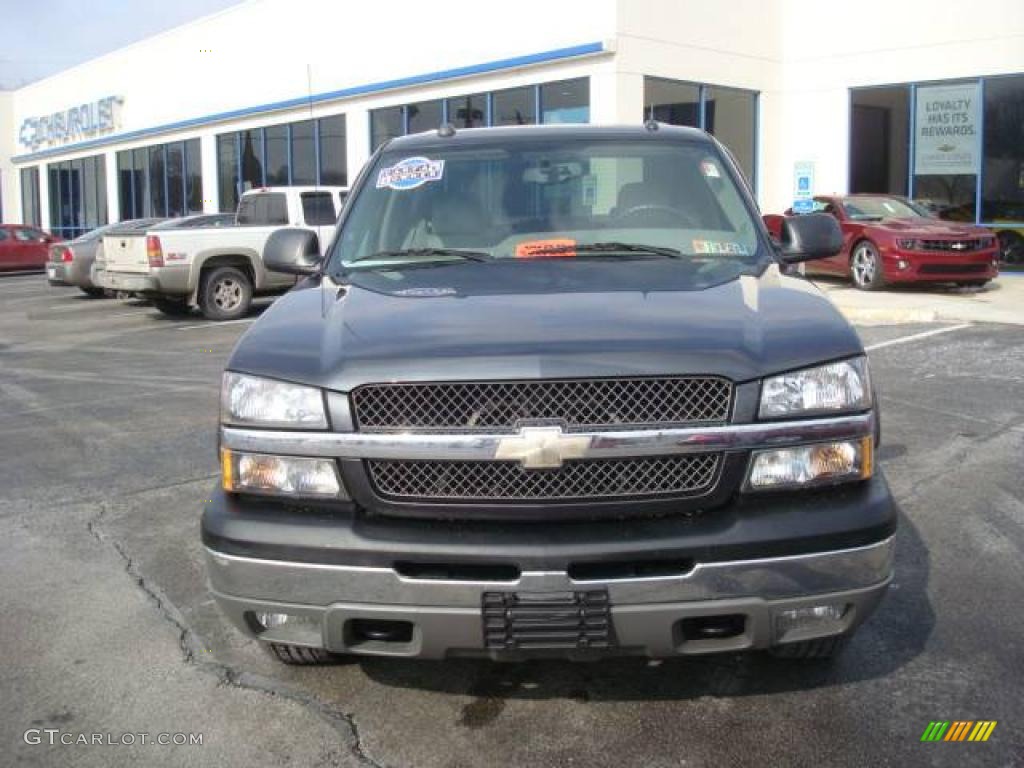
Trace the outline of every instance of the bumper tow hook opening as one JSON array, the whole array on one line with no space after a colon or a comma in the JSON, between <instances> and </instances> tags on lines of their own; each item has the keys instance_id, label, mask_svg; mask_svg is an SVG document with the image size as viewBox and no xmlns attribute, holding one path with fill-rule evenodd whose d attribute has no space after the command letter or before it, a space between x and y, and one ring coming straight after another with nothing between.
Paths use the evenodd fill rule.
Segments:
<instances>
[{"instance_id":1,"label":"bumper tow hook opening","mask_svg":"<svg viewBox=\"0 0 1024 768\"><path fill-rule=\"evenodd\" d=\"M681 623L681 628L684 640L688 641L709 640L722 640L739 636L745 631L746 617L740 614L695 617L684 619Z\"/></svg>"},{"instance_id":2,"label":"bumper tow hook opening","mask_svg":"<svg viewBox=\"0 0 1024 768\"><path fill-rule=\"evenodd\" d=\"M348 627L353 643L368 642L399 643L411 643L413 632L413 623L405 621L358 619L353 619Z\"/></svg>"}]
</instances>

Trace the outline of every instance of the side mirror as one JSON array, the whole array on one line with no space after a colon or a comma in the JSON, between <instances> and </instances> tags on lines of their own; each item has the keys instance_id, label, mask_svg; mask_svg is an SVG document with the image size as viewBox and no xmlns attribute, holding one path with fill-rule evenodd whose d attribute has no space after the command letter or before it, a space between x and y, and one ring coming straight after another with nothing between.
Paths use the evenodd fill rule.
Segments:
<instances>
[{"instance_id":1,"label":"side mirror","mask_svg":"<svg viewBox=\"0 0 1024 768\"><path fill-rule=\"evenodd\" d=\"M822 213L811 213L783 219L779 240L781 247L780 254L782 262L791 264L834 256L841 251L843 244L843 236L839 224L833 215Z\"/></svg>"},{"instance_id":2,"label":"side mirror","mask_svg":"<svg viewBox=\"0 0 1024 768\"><path fill-rule=\"evenodd\" d=\"M300 275L309 275L316 272L322 260L317 233L309 230L296 228L284 228L272 233L264 247L263 260L266 269L277 272Z\"/></svg>"}]
</instances>

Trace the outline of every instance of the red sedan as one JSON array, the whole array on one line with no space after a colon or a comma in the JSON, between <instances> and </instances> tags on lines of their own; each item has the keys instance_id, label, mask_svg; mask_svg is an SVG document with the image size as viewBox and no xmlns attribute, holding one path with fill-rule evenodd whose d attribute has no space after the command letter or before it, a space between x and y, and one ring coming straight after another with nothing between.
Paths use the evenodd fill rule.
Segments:
<instances>
[{"instance_id":1,"label":"red sedan","mask_svg":"<svg viewBox=\"0 0 1024 768\"><path fill-rule=\"evenodd\" d=\"M911 282L952 282L966 286L981 286L998 275L999 244L993 233L983 227L927 217L897 196L855 194L843 196L819 196L814 198L817 210L832 214L839 220L844 237L844 247L837 256L806 263L808 273L849 276L856 287L865 290L877 290L888 283ZM774 236L779 237L783 216L769 215L764 220Z\"/></svg>"},{"instance_id":2,"label":"red sedan","mask_svg":"<svg viewBox=\"0 0 1024 768\"><path fill-rule=\"evenodd\" d=\"M60 241L61 238L46 233L34 227L21 225L0 225L0 271L9 270L19 270L42 269L48 258L48 248L51 243Z\"/></svg>"}]
</instances>

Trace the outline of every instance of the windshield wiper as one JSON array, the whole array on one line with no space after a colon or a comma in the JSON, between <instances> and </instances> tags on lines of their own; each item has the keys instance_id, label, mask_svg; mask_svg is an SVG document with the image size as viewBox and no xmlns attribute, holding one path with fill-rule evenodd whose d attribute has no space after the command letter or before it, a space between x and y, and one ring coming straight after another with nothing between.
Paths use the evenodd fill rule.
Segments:
<instances>
[{"instance_id":1,"label":"windshield wiper","mask_svg":"<svg viewBox=\"0 0 1024 768\"><path fill-rule=\"evenodd\" d=\"M631 243L609 241L605 242L581 243L574 245L554 246L537 251L535 255L568 253L593 254L638 253L660 256L668 258L681 258L686 255L679 250L668 247Z\"/></svg>"},{"instance_id":2,"label":"windshield wiper","mask_svg":"<svg viewBox=\"0 0 1024 768\"><path fill-rule=\"evenodd\" d=\"M348 265L355 264L364 261L369 261L427 257L431 256L454 257L477 262L489 261L494 258L488 252L450 248L430 247L379 251L353 260Z\"/></svg>"}]
</instances>

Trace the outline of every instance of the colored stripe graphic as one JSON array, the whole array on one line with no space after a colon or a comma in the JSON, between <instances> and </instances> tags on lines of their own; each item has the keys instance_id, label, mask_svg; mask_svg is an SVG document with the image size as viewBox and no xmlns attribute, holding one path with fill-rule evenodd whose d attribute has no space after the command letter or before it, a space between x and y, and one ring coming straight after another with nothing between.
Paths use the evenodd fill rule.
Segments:
<instances>
[{"instance_id":1,"label":"colored stripe graphic","mask_svg":"<svg viewBox=\"0 0 1024 768\"><path fill-rule=\"evenodd\" d=\"M973 721L955 721L944 739L946 741L961 741L966 737L969 727L973 725Z\"/></svg>"},{"instance_id":2,"label":"colored stripe graphic","mask_svg":"<svg viewBox=\"0 0 1024 768\"><path fill-rule=\"evenodd\" d=\"M987 741L998 721L978 721L974 729L971 733L968 739L970 741Z\"/></svg>"},{"instance_id":3,"label":"colored stripe graphic","mask_svg":"<svg viewBox=\"0 0 1024 768\"><path fill-rule=\"evenodd\" d=\"M949 721L931 721L921 737L921 741L940 741L950 725Z\"/></svg>"},{"instance_id":4,"label":"colored stripe graphic","mask_svg":"<svg viewBox=\"0 0 1024 768\"><path fill-rule=\"evenodd\" d=\"M978 742L988 741L998 721L931 721L921 735L920 742L936 742L940 741L953 742L973 741Z\"/></svg>"}]
</instances>

